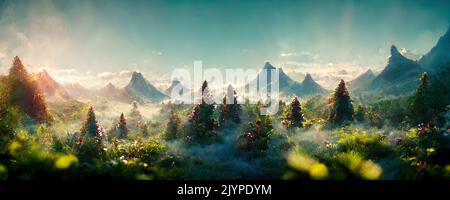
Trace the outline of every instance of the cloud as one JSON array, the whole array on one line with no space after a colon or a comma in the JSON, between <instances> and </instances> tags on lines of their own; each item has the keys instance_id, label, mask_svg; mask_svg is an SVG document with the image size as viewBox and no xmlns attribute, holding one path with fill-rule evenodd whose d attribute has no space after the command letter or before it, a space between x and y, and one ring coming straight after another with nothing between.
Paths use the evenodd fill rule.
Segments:
<instances>
[{"instance_id":1,"label":"cloud","mask_svg":"<svg viewBox=\"0 0 450 200\"><path fill-rule=\"evenodd\" d=\"M152 51L152 54L155 55L160 56L164 54L160 51Z\"/></svg>"},{"instance_id":2,"label":"cloud","mask_svg":"<svg viewBox=\"0 0 450 200\"><path fill-rule=\"evenodd\" d=\"M280 53L280 58L293 60L303 62L309 62L318 60L321 57L317 54L305 51L301 51L299 52L284 52Z\"/></svg>"},{"instance_id":3,"label":"cloud","mask_svg":"<svg viewBox=\"0 0 450 200\"><path fill-rule=\"evenodd\" d=\"M402 55L410 59L415 60L419 60L421 57L420 53L419 55L415 50L408 50L405 48L400 48L400 50L399 50Z\"/></svg>"},{"instance_id":4,"label":"cloud","mask_svg":"<svg viewBox=\"0 0 450 200\"><path fill-rule=\"evenodd\" d=\"M133 72L134 71L125 70L124 71L112 72L104 72L97 74L97 77L104 80L108 80L121 77L130 77Z\"/></svg>"}]
</instances>

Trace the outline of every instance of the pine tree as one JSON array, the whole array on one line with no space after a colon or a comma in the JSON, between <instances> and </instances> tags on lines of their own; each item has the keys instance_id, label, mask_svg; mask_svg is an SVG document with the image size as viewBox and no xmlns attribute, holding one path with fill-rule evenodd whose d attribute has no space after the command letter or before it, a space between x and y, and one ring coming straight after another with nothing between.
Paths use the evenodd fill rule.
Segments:
<instances>
[{"instance_id":1,"label":"pine tree","mask_svg":"<svg viewBox=\"0 0 450 200\"><path fill-rule=\"evenodd\" d=\"M227 94L223 99L222 103L220 106L220 122L223 123L227 121L230 121L236 123L240 123L241 121L240 117L242 110L241 105L237 103L237 98L236 93L234 89L230 84L227 89ZM231 104L227 104L227 100L232 102Z\"/></svg>"},{"instance_id":2,"label":"pine tree","mask_svg":"<svg viewBox=\"0 0 450 200\"><path fill-rule=\"evenodd\" d=\"M206 102L211 102L211 96L208 89L208 84L205 80L202 85L201 92L201 103L195 106L189 117L189 121L191 124L191 133L198 138L202 139L210 137L212 132L217 125L213 117L214 111L214 104L209 104Z\"/></svg>"},{"instance_id":3,"label":"pine tree","mask_svg":"<svg viewBox=\"0 0 450 200\"><path fill-rule=\"evenodd\" d=\"M103 152L103 138L104 130L97 122L94 110L95 109L91 106L88 111L87 116L80 130L81 134L79 140L78 153L81 159L90 159L99 157Z\"/></svg>"},{"instance_id":4,"label":"pine tree","mask_svg":"<svg viewBox=\"0 0 450 200\"><path fill-rule=\"evenodd\" d=\"M301 108L300 102L299 102L297 97L294 97L290 105L289 106L284 118L283 124L284 124L286 128L295 128L295 127L299 128L303 127L303 124L302 124L304 120Z\"/></svg>"},{"instance_id":5,"label":"pine tree","mask_svg":"<svg viewBox=\"0 0 450 200\"><path fill-rule=\"evenodd\" d=\"M181 122L179 118L176 113L172 110L169 117L169 121L167 125L166 132L166 138L170 140L178 138L178 134L180 129L180 124Z\"/></svg>"},{"instance_id":6,"label":"pine tree","mask_svg":"<svg viewBox=\"0 0 450 200\"><path fill-rule=\"evenodd\" d=\"M335 123L339 123L347 121L352 121L353 117L354 111L351 98L345 84L344 80L341 80L336 89L331 99L330 100L331 106L331 110L329 118L330 121Z\"/></svg>"},{"instance_id":7,"label":"pine tree","mask_svg":"<svg viewBox=\"0 0 450 200\"><path fill-rule=\"evenodd\" d=\"M94 108L91 106L88 111L87 116L80 130L81 133L87 136L92 137L96 137L100 138L103 136L103 132L96 119Z\"/></svg>"},{"instance_id":8,"label":"pine tree","mask_svg":"<svg viewBox=\"0 0 450 200\"><path fill-rule=\"evenodd\" d=\"M126 120L123 113L120 116L120 118L117 126L118 126L117 128L119 135L120 138L126 138L128 134L129 130L128 129Z\"/></svg>"},{"instance_id":9,"label":"pine tree","mask_svg":"<svg viewBox=\"0 0 450 200\"><path fill-rule=\"evenodd\" d=\"M428 112L428 107L426 101L426 94L428 87L428 74L425 72L421 75L420 80L420 84L416 90L413 101L410 105L410 114L412 119L416 121L416 123L424 123L429 121Z\"/></svg>"},{"instance_id":10,"label":"pine tree","mask_svg":"<svg viewBox=\"0 0 450 200\"><path fill-rule=\"evenodd\" d=\"M42 94L38 89L36 81L31 78L21 60L16 56L10 69L8 77L6 89L7 101L10 105L16 106L24 113L39 123L47 122L51 120L51 117L48 111L47 105Z\"/></svg>"},{"instance_id":11,"label":"pine tree","mask_svg":"<svg viewBox=\"0 0 450 200\"><path fill-rule=\"evenodd\" d=\"M142 135L145 137L149 136L148 127L147 123L143 123L141 127Z\"/></svg>"},{"instance_id":12,"label":"pine tree","mask_svg":"<svg viewBox=\"0 0 450 200\"><path fill-rule=\"evenodd\" d=\"M138 103L135 101L132 102L132 107L131 111L129 115L129 124L132 126L139 128L141 126L142 122L142 116L139 110L138 109Z\"/></svg>"}]
</instances>

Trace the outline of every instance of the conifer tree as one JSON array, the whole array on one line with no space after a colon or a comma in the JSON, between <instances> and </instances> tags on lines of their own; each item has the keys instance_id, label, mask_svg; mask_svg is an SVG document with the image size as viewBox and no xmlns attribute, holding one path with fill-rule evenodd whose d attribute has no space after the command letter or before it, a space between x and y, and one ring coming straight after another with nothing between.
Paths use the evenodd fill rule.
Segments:
<instances>
[{"instance_id":1,"label":"conifer tree","mask_svg":"<svg viewBox=\"0 0 450 200\"><path fill-rule=\"evenodd\" d=\"M336 89L331 99L330 100L331 106L331 110L329 118L330 121L335 123L339 123L347 121L352 121L353 117L354 111L351 98L345 84L344 80L341 80Z\"/></svg>"},{"instance_id":2,"label":"conifer tree","mask_svg":"<svg viewBox=\"0 0 450 200\"><path fill-rule=\"evenodd\" d=\"M225 97L224 97L221 105L220 106L220 122L223 123L227 121L231 121L235 123L240 123L241 120L240 117L242 110L241 105L237 103L237 98L236 93L234 89L230 84L227 89L227 93Z\"/></svg>"},{"instance_id":3,"label":"conifer tree","mask_svg":"<svg viewBox=\"0 0 450 200\"><path fill-rule=\"evenodd\" d=\"M139 128L142 123L142 116L139 110L138 109L138 103L135 101L132 102L132 107L131 111L129 115L129 124L132 126Z\"/></svg>"},{"instance_id":4,"label":"conifer tree","mask_svg":"<svg viewBox=\"0 0 450 200\"><path fill-rule=\"evenodd\" d=\"M94 108L91 106L88 111L87 116L80 130L81 133L87 136L92 137L99 137L99 138L103 136L102 128L99 125L96 119Z\"/></svg>"},{"instance_id":5,"label":"conifer tree","mask_svg":"<svg viewBox=\"0 0 450 200\"><path fill-rule=\"evenodd\" d=\"M96 158L102 154L103 150L103 136L104 130L97 122L94 110L95 109L91 106L88 111L87 116L81 127L80 132L81 132L78 151L79 155L82 159L89 159Z\"/></svg>"},{"instance_id":6,"label":"conifer tree","mask_svg":"<svg viewBox=\"0 0 450 200\"><path fill-rule=\"evenodd\" d=\"M195 106L189 117L189 121L191 124L192 131L195 136L202 138L209 137L211 132L215 127L217 125L213 117L214 111L214 105L215 104L211 103L212 98L209 92L208 85L207 81L204 81L201 88L201 103Z\"/></svg>"},{"instance_id":7,"label":"conifer tree","mask_svg":"<svg viewBox=\"0 0 450 200\"><path fill-rule=\"evenodd\" d=\"M421 75L420 80L420 85L418 86L414 95L414 99L410 105L410 112L411 118L415 120L418 123L423 123L428 121L429 120L428 113L428 107L426 101L426 94L428 86L428 74L425 72Z\"/></svg>"},{"instance_id":8,"label":"conifer tree","mask_svg":"<svg viewBox=\"0 0 450 200\"><path fill-rule=\"evenodd\" d=\"M181 122L179 118L176 113L172 110L169 117L169 121L167 125L166 132L166 138L170 140L175 139L179 136L178 135L180 128L180 122Z\"/></svg>"},{"instance_id":9,"label":"conifer tree","mask_svg":"<svg viewBox=\"0 0 450 200\"><path fill-rule=\"evenodd\" d=\"M141 127L143 137L144 136L145 137L149 136L148 127L147 123L143 123Z\"/></svg>"},{"instance_id":10,"label":"conifer tree","mask_svg":"<svg viewBox=\"0 0 450 200\"><path fill-rule=\"evenodd\" d=\"M42 94L38 89L36 81L31 78L21 60L16 56L10 69L7 82L6 90L7 100L8 104L18 107L22 112L26 114L33 119L40 123L47 122L51 119L50 115L48 111L47 105Z\"/></svg>"},{"instance_id":11,"label":"conifer tree","mask_svg":"<svg viewBox=\"0 0 450 200\"><path fill-rule=\"evenodd\" d=\"M299 102L297 97L294 97L290 105L289 106L284 118L283 124L284 124L286 128L295 128L295 127L299 128L303 127L303 124L302 124L304 120L301 108L300 102Z\"/></svg>"},{"instance_id":12,"label":"conifer tree","mask_svg":"<svg viewBox=\"0 0 450 200\"><path fill-rule=\"evenodd\" d=\"M128 134L129 130L128 129L126 120L123 113L120 116L120 118L118 124L118 128L117 128L119 135L119 137L124 138L126 138Z\"/></svg>"}]
</instances>

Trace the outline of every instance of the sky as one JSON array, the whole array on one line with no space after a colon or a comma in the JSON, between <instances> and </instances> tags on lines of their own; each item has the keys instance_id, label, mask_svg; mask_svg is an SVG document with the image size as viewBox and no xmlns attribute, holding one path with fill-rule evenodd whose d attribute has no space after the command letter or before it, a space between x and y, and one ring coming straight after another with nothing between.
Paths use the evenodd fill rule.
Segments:
<instances>
[{"instance_id":1,"label":"sky","mask_svg":"<svg viewBox=\"0 0 450 200\"><path fill-rule=\"evenodd\" d=\"M248 0L243 1L231 0L148 0L144 1L136 0L123 1L115 0L76 1L24 0L4 1L0 0L0 72L6 73L14 56L18 55L29 68L36 69L46 68L59 82L78 82L90 86L110 81L124 85L133 70L141 71L149 79L157 83L170 76L173 69L181 67L192 68L194 60L201 60L205 68L261 68L267 60L277 67L281 67L296 80L300 81L305 73L312 73L314 78L327 87L337 79L343 77L350 79L370 68L379 70L383 68L389 55L389 49L392 43L412 57L417 58L429 51L450 26L450 1L394 0L338 0L298 1Z\"/></svg>"}]
</instances>

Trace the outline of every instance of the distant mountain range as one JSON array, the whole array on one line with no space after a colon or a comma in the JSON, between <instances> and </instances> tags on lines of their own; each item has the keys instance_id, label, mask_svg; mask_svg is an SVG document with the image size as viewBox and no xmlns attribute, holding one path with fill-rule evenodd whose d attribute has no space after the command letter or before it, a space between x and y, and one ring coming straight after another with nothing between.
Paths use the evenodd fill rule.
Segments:
<instances>
[{"instance_id":1,"label":"distant mountain range","mask_svg":"<svg viewBox=\"0 0 450 200\"><path fill-rule=\"evenodd\" d=\"M392 45L390 51L390 56L387 64L380 74L376 75L370 69L353 80L348 83L349 89L354 92L369 92L382 93L386 95L399 95L414 91L419 83L419 78L422 73L426 71L432 76L439 73L444 68L450 66L450 28L439 40L435 46L426 54L418 60L413 60L406 57L400 53L396 46ZM124 88L119 88L110 83L99 89L89 89L85 88L79 84L67 84L61 85L50 76L47 71L44 70L37 74L37 81L39 89L49 101L58 100L86 100L100 97L112 100L126 102L136 101L141 102L159 102L168 99L174 87L181 83L175 79L171 84L164 92L160 91L147 80L138 71L133 73L129 82ZM300 83L293 80L279 67L279 88L280 96L288 97L294 95L303 98L307 98L313 96L330 92L314 81L310 74L306 74L304 80ZM254 80L249 83L256 84L258 88L267 88L270 92L270 87L273 83L270 77L271 70L276 68L267 61ZM260 86L258 82L258 77L262 76L263 70L266 70L268 83ZM248 84L244 87L248 91L249 86ZM185 87L186 91L190 91Z\"/></svg>"},{"instance_id":2,"label":"distant mountain range","mask_svg":"<svg viewBox=\"0 0 450 200\"><path fill-rule=\"evenodd\" d=\"M438 75L439 71L444 70L444 67L448 67L450 62L450 27L446 33L442 36L434 47L418 61L412 60L402 55L394 45L391 46L391 55L389 58L387 65L379 75L374 78L371 76L367 77L367 73L362 75L350 82L350 88L357 92L368 92L381 93L385 95L399 95L414 91L417 87L420 75L424 72L429 72L432 77Z\"/></svg>"},{"instance_id":3,"label":"distant mountain range","mask_svg":"<svg viewBox=\"0 0 450 200\"><path fill-rule=\"evenodd\" d=\"M84 99L86 100L98 98L105 98L109 100L119 101L129 103L133 101L144 102L151 102L156 103L162 101L168 97L157 89L145 79L141 73L137 72L133 72L131 79L127 86L123 88L119 88L110 83L99 89L89 89L84 87L77 83L73 84L65 84L64 86L67 90L70 95L78 99Z\"/></svg>"},{"instance_id":4,"label":"distant mountain range","mask_svg":"<svg viewBox=\"0 0 450 200\"><path fill-rule=\"evenodd\" d=\"M45 69L44 70L38 73L37 76L37 84L38 88L42 93L47 100L50 101L62 100L67 101L72 101L74 100L65 89L65 88L51 77Z\"/></svg>"},{"instance_id":5,"label":"distant mountain range","mask_svg":"<svg viewBox=\"0 0 450 200\"><path fill-rule=\"evenodd\" d=\"M293 80L279 67L279 77L278 82L280 95L286 97L295 95L299 97L304 98L329 92L313 80L310 74L307 74L305 78L301 84ZM277 69L268 62L266 62L262 69L255 79L251 81L248 85L245 86L246 90L248 91L251 84L256 84L258 89L266 87L269 92L272 84L273 84L273 80L271 78L271 70ZM261 87L258 80L263 74L265 70L267 78L267 83Z\"/></svg>"}]
</instances>

